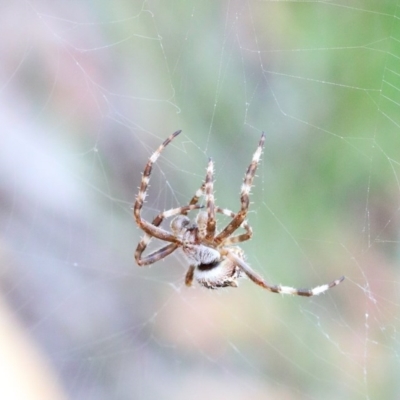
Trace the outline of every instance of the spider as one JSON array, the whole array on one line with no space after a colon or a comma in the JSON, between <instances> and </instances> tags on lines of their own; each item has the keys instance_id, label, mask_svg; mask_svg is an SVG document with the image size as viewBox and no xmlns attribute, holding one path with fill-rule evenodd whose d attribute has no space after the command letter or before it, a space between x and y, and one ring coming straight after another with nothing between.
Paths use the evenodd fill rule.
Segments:
<instances>
[{"instance_id":1,"label":"spider","mask_svg":"<svg viewBox=\"0 0 400 400\"><path fill-rule=\"evenodd\" d=\"M241 205L240 210L236 213L215 205L213 190L213 160L209 158L205 180L187 205L162 212L155 217L151 223L142 218L141 213L145 198L153 165L167 145L177 136L181 133L180 129L168 137L150 157L144 169L139 190L134 206L134 216L138 227L145 232L135 251L135 260L140 267L152 264L168 256L178 249L182 251L187 261L189 267L185 277L185 285L191 286L194 278L203 286L210 289L215 289L225 287L237 287L238 278L246 276L256 284L271 292L276 293L304 296L311 296L318 295L339 284L344 280L344 276L327 284L308 289L299 289L286 286L269 284L247 264L243 250L235 244L249 240L252 236L252 228L247 224L246 217L249 206L249 195L265 141L265 134L262 133L258 146L247 169L241 189L240 197ZM168 244L146 256L141 256L153 237L169 243ZM217 231L216 213L232 218L225 228ZM170 232L160 227L163 220L174 216L170 224ZM187 217L188 212L200 209L194 222ZM205 198L206 212L198 202L203 195ZM233 235L238 228L244 229L244 233Z\"/></svg>"}]
</instances>

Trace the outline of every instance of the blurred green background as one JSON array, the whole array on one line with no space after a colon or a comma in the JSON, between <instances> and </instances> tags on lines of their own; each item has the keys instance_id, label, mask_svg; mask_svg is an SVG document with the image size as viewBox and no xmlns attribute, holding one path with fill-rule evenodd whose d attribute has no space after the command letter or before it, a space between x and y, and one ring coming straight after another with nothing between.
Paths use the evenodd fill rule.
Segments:
<instances>
[{"instance_id":1,"label":"blurred green background","mask_svg":"<svg viewBox=\"0 0 400 400\"><path fill-rule=\"evenodd\" d=\"M1 95L2 143L0 147L1 287L4 298L53 369L66 396L72 399L246 399L398 399L399 395L399 312L400 76L400 11L396 1L289 2L285 1L178 1L50 2L41 0L6 4L1 15ZM137 268L132 255L141 235L132 218L132 206L146 161L163 140L178 128L184 132L168 147L155 165L143 214L149 220L160 211L186 204L203 181L208 157L214 157L217 205L238 210L240 185L262 131L266 131L266 144L255 182L248 219L255 237L243 245L249 264L271 282L298 287L314 287L346 274L346 282L324 295L309 299L273 295L244 279L238 289L208 291L196 285L188 290L183 281L187 265L178 253L148 268Z\"/></svg>"}]
</instances>

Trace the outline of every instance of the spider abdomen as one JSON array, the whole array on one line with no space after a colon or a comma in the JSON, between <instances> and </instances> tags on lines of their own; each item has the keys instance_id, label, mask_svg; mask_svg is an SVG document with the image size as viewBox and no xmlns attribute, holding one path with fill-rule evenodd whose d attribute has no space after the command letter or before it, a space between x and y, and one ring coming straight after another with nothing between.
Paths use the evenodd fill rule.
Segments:
<instances>
[{"instance_id":1,"label":"spider abdomen","mask_svg":"<svg viewBox=\"0 0 400 400\"><path fill-rule=\"evenodd\" d=\"M192 265L197 266L203 264L207 265L208 264L212 264L220 261L221 257L219 251L215 249L202 244L193 244L194 239L183 244L182 249L191 266Z\"/></svg>"},{"instance_id":2,"label":"spider abdomen","mask_svg":"<svg viewBox=\"0 0 400 400\"><path fill-rule=\"evenodd\" d=\"M241 271L239 267L235 265L228 259L224 259L221 261L216 261L212 263L206 264L202 264L198 265L194 272L194 276L197 281L203 286L210 289L215 289L223 287L238 287L237 280L241 275Z\"/></svg>"}]
</instances>

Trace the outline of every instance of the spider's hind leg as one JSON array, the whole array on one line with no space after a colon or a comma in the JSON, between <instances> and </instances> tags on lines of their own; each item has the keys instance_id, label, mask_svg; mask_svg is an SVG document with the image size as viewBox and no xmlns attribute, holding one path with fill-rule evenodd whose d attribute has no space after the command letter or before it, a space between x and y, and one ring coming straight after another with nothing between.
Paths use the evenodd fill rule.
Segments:
<instances>
[{"instance_id":1,"label":"spider's hind leg","mask_svg":"<svg viewBox=\"0 0 400 400\"><path fill-rule=\"evenodd\" d=\"M295 295L309 297L321 294L334 287L340 284L346 278L343 276L329 283L318 286L311 289L299 289L287 286L277 285L272 285L268 283L257 273L241 258L229 250L225 250L224 254L227 258L233 262L255 283L265 289L269 291L274 293Z\"/></svg>"}]
</instances>

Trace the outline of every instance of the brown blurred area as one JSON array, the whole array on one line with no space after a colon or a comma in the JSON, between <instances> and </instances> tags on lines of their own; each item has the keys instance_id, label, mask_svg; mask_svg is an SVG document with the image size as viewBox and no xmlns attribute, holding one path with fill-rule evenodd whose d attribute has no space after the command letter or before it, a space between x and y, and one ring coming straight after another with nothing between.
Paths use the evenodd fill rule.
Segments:
<instances>
[{"instance_id":1,"label":"brown blurred area","mask_svg":"<svg viewBox=\"0 0 400 400\"><path fill-rule=\"evenodd\" d=\"M0 398L4 399L49 400L63 400L67 399L64 394L54 370L50 367L45 355L39 351L35 343L33 343L30 336L26 334L20 323L4 301L4 299L0 299L0 319L1 323L0 338L0 374L1 378L0 393Z\"/></svg>"}]
</instances>

